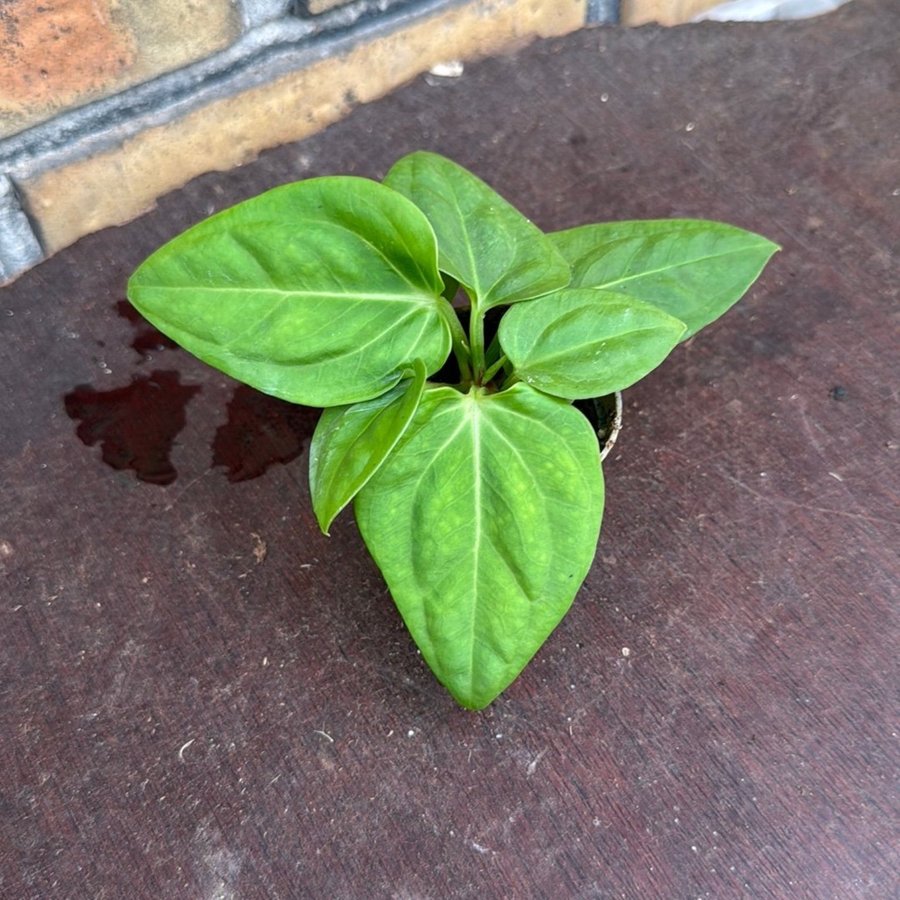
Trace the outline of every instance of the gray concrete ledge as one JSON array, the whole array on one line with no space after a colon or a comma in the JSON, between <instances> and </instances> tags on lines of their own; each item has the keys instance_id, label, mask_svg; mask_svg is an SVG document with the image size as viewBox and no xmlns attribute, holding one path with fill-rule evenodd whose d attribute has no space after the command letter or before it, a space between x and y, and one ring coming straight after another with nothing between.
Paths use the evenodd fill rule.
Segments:
<instances>
[{"instance_id":1,"label":"gray concrete ledge","mask_svg":"<svg viewBox=\"0 0 900 900\"><path fill-rule=\"evenodd\" d=\"M28 217L23 210L12 180L6 176L0 175L0 284L7 282L22 272L42 261L44 254Z\"/></svg>"}]
</instances>

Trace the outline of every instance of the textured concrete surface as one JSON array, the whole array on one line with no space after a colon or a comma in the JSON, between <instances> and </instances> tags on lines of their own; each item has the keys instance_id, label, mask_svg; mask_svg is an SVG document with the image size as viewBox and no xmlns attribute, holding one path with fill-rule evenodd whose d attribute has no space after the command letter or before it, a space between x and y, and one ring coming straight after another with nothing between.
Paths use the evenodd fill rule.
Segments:
<instances>
[{"instance_id":1,"label":"textured concrete surface","mask_svg":"<svg viewBox=\"0 0 900 900\"><path fill-rule=\"evenodd\" d=\"M104 97L214 53L236 39L240 30L240 19L230 0L17 0L8 0L0 5L0 139L19 132L63 111Z\"/></svg>"}]
</instances>

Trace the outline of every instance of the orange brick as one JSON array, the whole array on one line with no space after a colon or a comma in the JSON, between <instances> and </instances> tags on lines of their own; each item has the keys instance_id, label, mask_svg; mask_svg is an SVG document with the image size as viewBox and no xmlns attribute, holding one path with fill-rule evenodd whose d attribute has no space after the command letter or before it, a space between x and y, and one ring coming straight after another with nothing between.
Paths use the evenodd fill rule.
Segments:
<instances>
[{"instance_id":1,"label":"orange brick","mask_svg":"<svg viewBox=\"0 0 900 900\"><path fill-rule=\"evenodd\" d=\"M135 48L133 36L110 20L109 0L13 0L0 6L0 111L4 118L21 117L25 119L71 105L84 95L100 91L111 85L134 60Z\"/></svg>"},{"instance_id":2,"label":"orange brick","mask_svg":"<svg viewBox=\"0 0 900 900\"><path fill-rule=\"evenodd\" d=\"M239 35L240 25L237 9L227 0L34 0L1 0L0 5L0 139L46 120L66 109L78 106L205 57L229 44Z\"/></svg>"}]
</instances>

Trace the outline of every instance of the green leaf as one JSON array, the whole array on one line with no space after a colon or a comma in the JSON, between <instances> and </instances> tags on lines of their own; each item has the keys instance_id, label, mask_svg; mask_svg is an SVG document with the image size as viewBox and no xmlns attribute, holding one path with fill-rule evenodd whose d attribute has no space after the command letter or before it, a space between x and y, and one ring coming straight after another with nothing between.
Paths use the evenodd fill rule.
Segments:
<instances>
[{"instance_id":1,"label":"green leaf","mask_svg":"<svg viewBox=\"0 0 900 900\"><path fill-rule=\"evenodd\" d=\"M604 493L597 440L586 418L570 405L520 384L495 395L475 387L466 395L446 386L427 388L410 426L388 459L355 499L355 511L362 536L383 573L406 624L435 675L464 707L483 708L509 685L561 620L592 563L601 521Z\"/></svg>"},{"instance_id":2,"label":"green leaf","mask_svg":"<svg viewBox=\"0 0 900 900\"><path fill-rule=\"evenodd\" d=\"M327 535L333 520L375 473L392 450L412 419L423 393L426 376L424 364L415 359L411 377L379 397L351 405L326 409L320 418L311 442L309 475L313 508L322 531Z\"/></svg>"},{"instance_id":3,"label":"green leaf","mask_svg":"<svg viewBox=\"0 0 900 900\"><path fill-rule=\"evenodd\" d=\"M483 311L495 306L532 298L565 286L569 280L569 268L546 235L479 178L448 159L429 152L417 152L400 159L389 172L384 182L410 199L426 213L437 235L440 268L462 284L475 304Z\"/></svg>"},{"instance_id":4,"label":"green leaf","mask_svg":"<svg viewBox=\"0 0 900 900\"><path fill-rule=\"evenodd\" d=\"M661 363L677 343L685 328L685 324L653 306L622 294L592 289L567 289L510 309L504 315L499 326L499 336L504 352L513 365L515 376L543 392L571 400L603 396L630 386Z\"/></svg>"},{"instance_id":5,"label":"green leaf","mask_svg":"<svg viewBox=\"0 0 900 900\"><path fill-rule=\"evenodd\" d=\"M780 248L762 236L725 224L711 221L674 219L618 222L583 226L549 235L573 269L570 287L590 287L620 292L652 304L686 323L685 340L728 310L754 282L771 256Z\"/></svg>"},{"instance_id":6,"label":"green leaf","mask_svg":"<svg viewBox=\"0 0 900 900\"><path fill-rule=\"evenodd\" d=\"M406 199L377 182L354 177L325 177L279 187L207 219L165 245L144 262L129 281L128 294L132 302L155 326L201 359L249 385L289 401L316 406L346 404L378 396L398 382L403 368L416 358L423 359L429 374L442 366L450 351L449 329L441 311L443 284L438 271L434 233L422 212Z\"/></svg>"}]
</instances>

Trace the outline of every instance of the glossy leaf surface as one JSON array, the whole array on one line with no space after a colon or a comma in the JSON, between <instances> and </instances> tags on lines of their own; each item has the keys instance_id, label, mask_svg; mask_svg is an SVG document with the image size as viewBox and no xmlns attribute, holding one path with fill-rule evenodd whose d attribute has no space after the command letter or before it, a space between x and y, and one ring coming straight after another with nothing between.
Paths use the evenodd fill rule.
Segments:
<instances>
[{"instance_id":1,"label":"glossy leaf surface","mask_svg":"<svg viewBox=\"0 0 900 900\"><path fill-rule=\"evenodd\" d=\"M590 287L624 293L654 305L687 324L683 341L728 310L757 278L767 261L780 247L761 236L723 223L699 220L667 220L630 221L588 225L549 235L573 269L570 287Z\"/></svg>"},{"instance_id":2,"label":"glossy leaf surface","mask_svg":"<svg viewBox=\"0 0 900 900\"><path fill-rule=\"evenodd\" d=\"M258 389L290 401L315 406L342 405L378 396L399 381L403 367L417 357L424 360L428 373L438 370L450 352L450 335L433 231L422 212L404 197L375 182L353 177L328 177L282 186L213 216L166 244L141 265L129 281L128 298L156 327L204 361Z\"/></svg>"},{"instance_id":3,"label":"glossy leaf surface","mask_svg":"<svg viewBox=\"0 0 900 900\"><path fill-rule=\"evenodd\" d=\"M413 417L422 395L426 376L424 364L417 359L414 364L412 377L404 380L382 396L354 404L326 409L321 415L311 442L309 476L313 508L321 530L327 535L333 520L374 474L394 447Z\"/></svg>"},{"instance_id":4,"label":"glossy leaf surface","mask_svg":"<svg viewBox=\"0 0 900 900\"><path fill-rule=\"evenodd\" d=\"M630 386L661 363L677 343L685 328L684 323L653 306L624 295L602 290L567 289L510 309L504 315L499 328L500 342L519 379L545 392L571 400L603 396Z\"/></svg>"},{"instance_id":5,"label":"glossy leaf surface","mask_svg":"<svg viewBox=\"0 0 900 900\"><path fill-rule=\"evenodd\" d=\"M565 286L569 280L569 268L548 237L479 178L446 158L428 152L417 152L398 160L385 179L385 183L410 199L425 212L437 235L440 269L462 283L481 310L534 297Z\"/></svg>"},{"instance_id":6,"label":"glossy leaf surface","mask_svg":"<svg viewBox=\"0 0 900 900\"><path fill-rule=\"evenodd\" d=\"M483 708L513 680L563 617L593 560L603 508L603 488L598 442L586 418L568 404L520 384L495 395L476 389L465 395L449 387L427 388L411 424L388 459L356 497L355 508L360 531L384 575L403 618L433 672L463 706Z\"/></svg>"}]
</instances>

